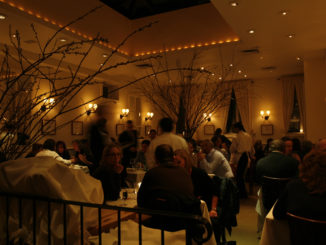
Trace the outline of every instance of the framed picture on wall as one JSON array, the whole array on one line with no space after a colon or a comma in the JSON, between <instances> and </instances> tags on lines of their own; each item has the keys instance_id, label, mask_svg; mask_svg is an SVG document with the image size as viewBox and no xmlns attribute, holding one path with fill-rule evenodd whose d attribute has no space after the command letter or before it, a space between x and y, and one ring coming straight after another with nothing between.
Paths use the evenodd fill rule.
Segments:
<instances>
[{"instance_id":1,"label":"framed picture on wall","mask_svg":"<svg viewBox=\"0 0 326 245\"><path fill-rule=\"evenodd\" d=\"M119 136L125 129L125 124L116 124L116 136Z\"/></svg>"},{"instance_id":2,"label":"framed picture on wall","mask_svg":"<svg viewBox=\"0 0 326 245\"><path fill-rule=\"evenodd\" d=\"M81 121L72 121L71 124L71 134L74 135L83 135L83 122Z\"/></svg>"},{"instance_id":3,"label":"framed picture on wall","mask_svg":"<svg viewBox=\"0 0 326 245\"><path fill-rule=\"evenodd\" d=\"M273 135L273 124L262 124L261 127L261 135Z\"/></svg>"},{"instance_id":4,"label":"framed picture on wall","mask_svg":"<svg viewBox=\"0 0 326 245\"><path fill-rule=\"evenodd\" d=\"M42 128L41 130L43 135L56 135L56 121L54 120L42 120Z\"/></svg>"},{"instance_id":5,"label":"framed picture on wall","mask_svg":"<svg viewBox=\"0 0 326 245\"><path fill-rule=\"evenodd\" d=\"M151 126L149 125L145 125L145 136L148 136L150 132L151 128Z\"/></svg>"},{"instance_id":6,"label":"framed picture on wall","mask_svg":"<svg viewBox=\"0 0 326 245\"><path fill-rule=\"evenodd\" d=\"M204 135L214 135L215 130L215 126L213 125L205 125L204 128Z\"/></svg>"}]
</instances>

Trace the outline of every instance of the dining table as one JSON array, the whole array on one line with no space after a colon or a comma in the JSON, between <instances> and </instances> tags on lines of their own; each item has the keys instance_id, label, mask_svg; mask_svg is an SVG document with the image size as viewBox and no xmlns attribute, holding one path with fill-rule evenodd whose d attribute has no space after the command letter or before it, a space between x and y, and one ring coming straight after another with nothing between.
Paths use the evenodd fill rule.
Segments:
<instances>
[{"instance_id":1,"label":"dining table","mask_svg":"<svg viewBox=\"0 0 326 245\"><path fill-rule=\"evenodd\" d=\"M265 219L261 238L260 243L260 245L291 245L290 239L290 235L289 226L287 220L276 220L273 215L274 205L271 210L268 213Z\"/></svg>"}]
</instances>

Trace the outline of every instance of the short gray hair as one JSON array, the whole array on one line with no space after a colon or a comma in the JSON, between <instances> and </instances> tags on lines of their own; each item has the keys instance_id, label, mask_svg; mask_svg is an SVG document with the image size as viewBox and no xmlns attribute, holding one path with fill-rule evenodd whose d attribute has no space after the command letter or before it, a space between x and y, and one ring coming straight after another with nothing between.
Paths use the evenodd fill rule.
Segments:
<instances>
[{"instance_id":1,"label":"short gray hair","mask_svg":"<svg viewBox=\"0 0 326 245\"><path fill-rule=\"evenodd\" d=\"M285 145L283 141L278 139L277 140L273 140L270 146L270 151L279 151L284 152Z\"/></svg>"}]
</instances>

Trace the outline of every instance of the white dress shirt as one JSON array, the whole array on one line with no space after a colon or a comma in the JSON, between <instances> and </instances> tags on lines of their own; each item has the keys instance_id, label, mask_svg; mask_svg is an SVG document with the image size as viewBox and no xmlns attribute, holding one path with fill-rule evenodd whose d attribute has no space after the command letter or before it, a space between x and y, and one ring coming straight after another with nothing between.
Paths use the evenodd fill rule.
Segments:
<instances>
[{"instance_id":1,"label":"white dress shirt","mask_svg":"<svg viewBox=\"0 0 326 245\"><path fill-rule=\"evenodd\" d=\"M231 157L230 163L233 164L237 164L241 156L244 152L246 152L251 156L253 156L255 153L254 147L253 146L252 137L247 133L243 131L239 131L239 132L236 137L237 138L234 138L230 147Z\"/></svg>"},{"instance_id":2,"label":"white dress shirt","mask_svg":"<svg viewBox=\"0 0 326 245\"><path fill-rule=\"evenodd\" d=\"M213 148L207 155L206 158L200 161L200 168L204 169L207 173L208 174L214 174L219 177L230 178L234 177L232 170L229 163L228 162L222 153Z\"/></svg>"},{"instance_id":3,"label":"white dress shirt","mask_svg":"<svg viewBox=\"0 0 326 245\"><path fill-rule=\"evenodd\" d=\"M71 164L71 160L67 160L62 158L57 152L46 149L45 149L41 151L36 154L36 157L50 157L55 159L63 163L68 165Z\"/></svg>"},{"instance_id":4,"label":"white dress shirt","mask_svg":"<svg viewBox=\"0 0 326 245\"><path fill-rule=\"evenodd\" d=\"M184 138L181 137L173 133L163 133L152 140L146 153L146 162L148 166L149 169L154 168L152 167L156 166L155 159L155 153L156 147L162 144L166 144L171 146L173 150L174 151L179 149L183 149L189 152L188 147L188 145Z\"/></svg>"}]
</instances>

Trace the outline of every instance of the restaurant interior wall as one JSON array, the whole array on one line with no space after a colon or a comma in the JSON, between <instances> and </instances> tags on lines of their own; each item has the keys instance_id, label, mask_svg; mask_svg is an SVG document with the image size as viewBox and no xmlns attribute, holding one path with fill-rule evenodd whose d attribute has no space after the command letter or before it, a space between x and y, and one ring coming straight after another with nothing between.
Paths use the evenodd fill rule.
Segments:
<instances>
[{"instance_id":1,"label":"restaurant interior wall","mask_svg":"<svg viewBox=\"0 0 326 245\"><path fill-rule=\"evenodd\" d=\"M305 75L304 79L304 84L306 111L306 138L316 143L319 139L326 137L326 109L326 79L325 75L326 67L326 61L325 56L319 58L309 59L305 60L304 67L304 71Z\"/></svg>"}]
</instances>

